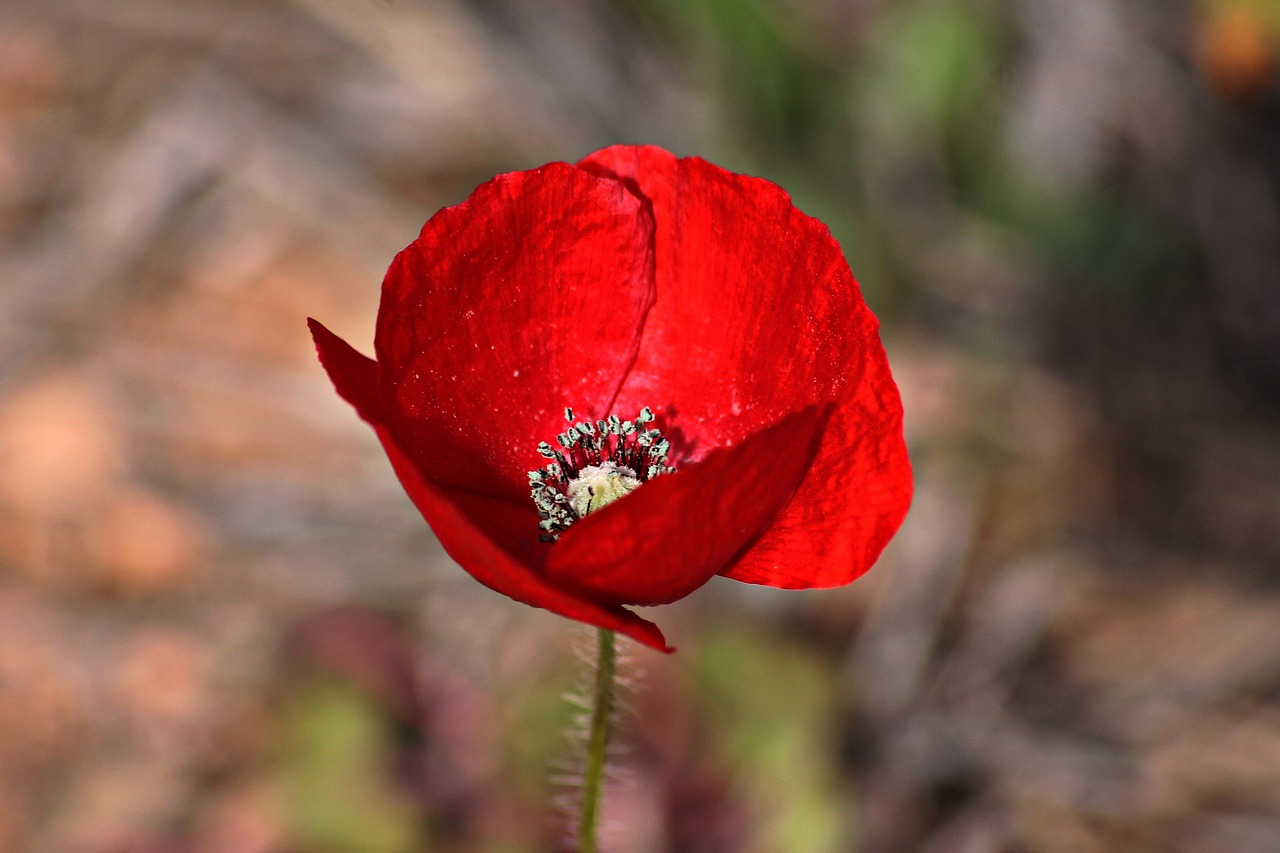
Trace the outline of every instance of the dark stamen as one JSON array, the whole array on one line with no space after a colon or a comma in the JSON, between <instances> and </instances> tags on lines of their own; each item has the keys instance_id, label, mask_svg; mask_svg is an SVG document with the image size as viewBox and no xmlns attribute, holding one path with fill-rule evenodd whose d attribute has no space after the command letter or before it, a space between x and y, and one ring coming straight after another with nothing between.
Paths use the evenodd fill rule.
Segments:
<instances>
[{"instance_id":1,"label":"dark stamen","mask_svg":"<svg viewBox=\"0 0 1280 853\"><path fill-rule=\"evenodd\" d=\"M633 484L641 484L657 476L675 472L665 463L671 446L658 429L648 427L657 419L652 410L645 405L633 420L624 421L614 413L593 423L587 419L575 424L573 408L566 407L564 413L569 428L555 438L561 450L544 441L539 443L537 450L543 458L556 460L528 473L531 495L539 514L542 541L555 541L564 530L591 511L597 492L593 486L586 486L586 504L582 504L581 492L571 501L572 488L587 467L608 468L607 477L621 477ZM634 485L618 492L610 491L611 499L625 495ZM599 476L604 472L593 472L591 476Z\"/></svg>"}]
</instances>

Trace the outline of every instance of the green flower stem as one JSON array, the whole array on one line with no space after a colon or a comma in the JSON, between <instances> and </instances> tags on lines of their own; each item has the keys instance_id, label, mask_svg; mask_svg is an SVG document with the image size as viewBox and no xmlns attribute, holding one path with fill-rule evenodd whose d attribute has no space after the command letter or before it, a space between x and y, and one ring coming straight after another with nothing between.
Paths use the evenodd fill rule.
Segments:
<instances>
[{"instance_id":1,"label":"green flower stem","mask_svg":"<svg viewBox=\"0 0 1280 853\"><path fill-rule=\"evenodd\" d=\"M598 829L606 756L614 698L613 689L616 660L615 636L612 630L598 629L599 644L589 734L587 744L578 839L578 853L598 853Z\"/></svg>"}]
</instances>

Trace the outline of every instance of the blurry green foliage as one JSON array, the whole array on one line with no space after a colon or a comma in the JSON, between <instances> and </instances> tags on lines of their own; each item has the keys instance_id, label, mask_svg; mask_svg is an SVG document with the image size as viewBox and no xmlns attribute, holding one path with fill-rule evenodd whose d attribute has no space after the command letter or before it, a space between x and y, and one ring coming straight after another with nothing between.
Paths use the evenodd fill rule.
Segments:
<instances>
[{"instance_id":1,"label":"blurry green foliage","mask_svg":"<svg viewBox=\"0 0 1280 853\"><path fill-rule=\"evenodd\" d=\"M795 14L777 0L615 0L615 4L638 26L670 44L683 66L695 70L718 96L727 131L718 138L697 140L698 152L734 171L765 176L786 188L801 209L827 223L850 257L866 255L875 242L867 237L873 229L862 218L852 171L851 144L855 129L843 107L849 101L850 69L840 59L827 54L787 16ZM863 276L875 259L854 265Z\"/></svg>"},{"instance_id":2,"label":"blurry green foliage","mask_svg":"<svg viewBox=\"0 0 1280 853\"><path fill-rule=\"evenodd\" d=\"M710 632L694 663L697 694L716 737L714 747L762 818L756 850L801 850L811 853L848 849L851 816L836 784L837 772L830 749L835 727L835 677L818 657L803 648L780 644L775 636L758 635L736 626Z\"/></svg>"},{"instance_id":3,"label":"blurry green foliage","mask_svg":"<svg viewBox=\"0 0 1280 853\"><path fill-rule=\"evenodd\" d=\"M570 743L565 734L574 728L576 708L564 698L574 678L570 661L565 660L562 667L549 667L543 671L530 674L498 703L504 712L499 739L499 753L504 766L503 777L531 803L545 803L554 792L550 777L552 768L564 767L569 763Z\"/></svg>"},{"instance_id":4,"label":"blurry green foliage","mask_svg":"<svg viewBox=\"0 0 1280 853\"><path fill-rule=\"evenodd\" d=\"M1002 70L1016 52L1011 23L994 6L943 0L901 4L880 22L864 72L857 86L861 115L878 118L879 148L889 157L936 144L936 166L957 209L995 225L1033 249L1044 270L1063 285L1068 294L1097 289L1138 293L1142 284L1172 279L1172 268L1186 264L1165 224L1121 181L1050 184L1026 174L1009 150L1008 93L1004 91Z\"/></svg>"},{"instance_id":5,"label":"blurry green foliage","mask_svg":"<svg viewBox=\"0 0 1280 853\"><path fill-rule=\"evenodd\" d=\"M840 70L826 61L806 39L796 37L786 25L786 10L780 3L761 0L615 0L627 15L671 41L724 94L727 110L740 129L744 150L759 155L786 150L791 157L804 159L827 124L830 104L838 102L842 82Z\"/></svg>"},{"instance_id":6,"label":"blurry green foliage","mask_svg":"<svg viewBox=\"0 0 1280 853\"><path fill-rule=\"evenodd\" d=\"M927 0L891 5L872 30L853 76L853 110L857 124L874 124L874 142L882 143L884 155L917 150L924 144L937 144L942 158L943 177L960 201L1005 168L998 143L1003 128L1000 111L1001 68L1008 59L1011 38L1007 22L990 4L940 0Z\"/></svg>"},{"instance_id":7,"label":"blurry green foliage","mask_svg":"<svg viewBox=\"0 0 1280 853\"><path fill-rule=\"evenodd\" d=\"M384 711L358 688L335 677L312 677L303 682L290 696L282 717L283 745L282 775L287 809L299 847L318 853L405 853L426 850L416 808L395 791L389 770L395 739L394 727Z\"/></svg>"},{"instance_id":8,"label":"blurry green foliage","mask_svg":"<svg viewBox=\"0 0 1280 853\"><path fill-rule=\"evenodd\" d=\"M697 140L699 148L730 169L767 176L789 189L800 208L826 222L840 242L873 307L889 316L909 295L946 283L918 281L913 242L927 225L911 193L935 194L951 210L999 229L1071 300L1105 295L1130 300L1140 311L1177 302L1179 274L1195 265L1188 245L1123 175L1088 176L1082 184L1049 185L1024 173L1011 151L1012 102L1007 82L1020 50L1018 27L1007 4L966 0L910 0L882 5L853 42L822 45L783 0L615 0L615 5L635 23L668 42L684 64L699 71L717 93L727 124L722 139ZM894 195L866 197L868 179L900 187ZM1272 0L1256 0L1272 12L1280 9Z\"/></svg>"},{"instance_id":9,"label":"blurry green foliage","mask_svg":"<svg viewBox=\"0 0 1280 853\"><path fill-rule=\"evenodd\" d=\"M1266 25L1276 36L1280 36L1280 3L1275 0L1200 0L1198 5L1203 12L1220 15L1239 10L1245 11Z\"/></svg>"}]
</instances>

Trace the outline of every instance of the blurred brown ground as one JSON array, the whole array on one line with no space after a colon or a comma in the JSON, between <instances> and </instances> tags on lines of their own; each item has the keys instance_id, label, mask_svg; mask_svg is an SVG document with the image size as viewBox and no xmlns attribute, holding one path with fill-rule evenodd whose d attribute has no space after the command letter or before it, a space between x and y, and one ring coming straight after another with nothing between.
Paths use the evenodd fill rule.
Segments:
<instances>
[{"instance_id":1,"label":"blurred brown ground","mask_svg":"<svg viewBox=\"0 0 1280 853\"><path fill-rule=\"evenodd\" d=\"M5 0L0 22L0 850L53 853L484 850L549 850L560 836L545 783L566 719L557 697L572 671L573 625L486 593L447 561L397 485L371 434L335 396L315 361L303 320L314 315L367 350L382 271L428 216L494 173L577 157L612 141L651 141L783 182L803 207L831 222L878 313L905 401L919 493L910 519L878 569L848 590L792 595L717 582L659 616L681 653L667 659L637 651L630 777L609 798L616 851L1227 851L1280 851L1280 94L1280 15L1270 2L838 0L678 4L400 0ZM1011 163L1027 174L1029 208L1001 181Z\"/></svg>"}]
</instances>

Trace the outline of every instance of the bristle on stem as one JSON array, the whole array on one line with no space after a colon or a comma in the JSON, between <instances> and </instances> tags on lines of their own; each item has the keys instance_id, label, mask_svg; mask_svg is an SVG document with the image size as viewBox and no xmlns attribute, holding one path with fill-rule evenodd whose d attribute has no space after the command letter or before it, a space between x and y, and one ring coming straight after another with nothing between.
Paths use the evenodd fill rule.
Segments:
<instances>
[{"instance_id":1,"label":"bristle on stem","mask_svg":"<svg viewBox=\"0 0 1280 853\"><path fill-rule=\"evenodd\" d=\"M578 830L578 853L598 853L598 831L614 697L614 679L616 663L616 645L614 631L598 629L598 653L586 750L581 806Z\"/></svg>"}]
</instances>

